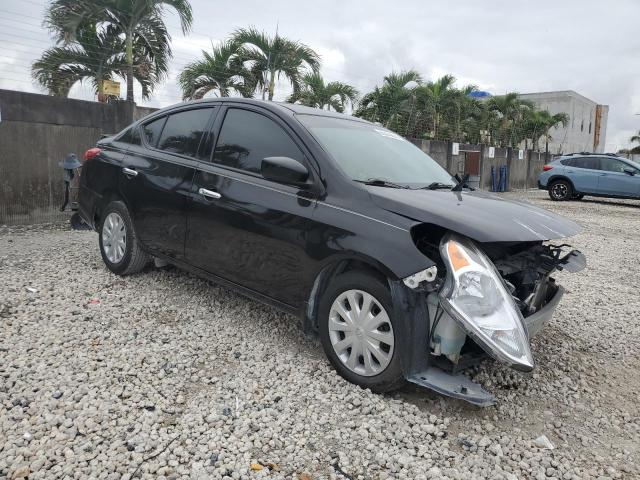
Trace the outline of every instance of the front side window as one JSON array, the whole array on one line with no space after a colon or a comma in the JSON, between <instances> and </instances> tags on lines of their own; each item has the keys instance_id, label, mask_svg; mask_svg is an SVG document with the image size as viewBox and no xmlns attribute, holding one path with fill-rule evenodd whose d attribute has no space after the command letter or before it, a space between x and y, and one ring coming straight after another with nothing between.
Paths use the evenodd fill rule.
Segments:
<instances>
[{"instance_id":1,"label":"front side window","mask_svg":"<svg viewBox=\"0 0 640 480\"><path fill-rule=\"evenodd\" d=\"M303 163L304 155L288 134L275 122L264 115L247 110L231 108L226 113L216 146L213 161L221 165L255 173L261 173L261 163L264 158L277 156L288 157Z\"/></svg>"},{"instance_id":2,"label":"front side window","mask_svg":"<svg viewBox=\"0 0 640 480\"><path fill-rule=\"evenodd\" d=\"M613 158L601 158L601 169L605 171L621 173L625 173L625 169L632 169L632 167L621 161Z\"/></svg>"},{"instance_id":3,"label":"front side window","mask_svg":"<svg viewBox=\"0 0 640 480\"><path fill-rule=\"evenodd\" d=\"M146 141L150 146L154 147L156 146L166 120L166 117L162 117L146 124L142 128L144 137Z\"/></svg>"},{"instance_id":4,"label":"front side window","mask_svg":"<svg viewBox=\"0 0 640 480\"><path fill-rule=\"evenodd\" d=\"M207 127L208 122L212 112L213 108L202 108L184 111L169 115L158 142L157 148L168 152L195 157L197 153L201 138Z\"/></svg>"},{"instance_id":5,"label":"front side window","mask_svg":"<svg viewBox=\"0 0 640 480\"><path fill-rule=\"evenodd\" d=\"M402 137L382 127L367 123L347 119L314 115L297 115L297 117L331 156L346 175L354 180L364 182L375 180L381 180L409 187L422 188L436 183L453 186L457 183L448 172L426 153Z\"/></svg>"}]
</instances>

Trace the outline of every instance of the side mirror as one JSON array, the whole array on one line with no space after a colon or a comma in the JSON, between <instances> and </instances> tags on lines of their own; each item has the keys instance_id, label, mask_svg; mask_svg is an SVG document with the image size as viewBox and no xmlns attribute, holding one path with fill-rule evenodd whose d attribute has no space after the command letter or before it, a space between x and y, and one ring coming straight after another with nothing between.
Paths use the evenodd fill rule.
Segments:
<instances>
[{"instance_id":1,"label":"side mirror","mask_svg":"<svg viewBox=\"0 0 640 480\"><path fill-rule=\"evenodd\" d=\"M302 186L305 185L309 177L309 173L306 167L298 161L288 157L267 157L262 160L261 167L261 174L266 179L286 184Z\"/></svg>"},{"instance_id":2,"label":"side mirror","mask_svg":"<svg viewBox=\"0 0 640 480\"><path fill-rule=\"evenodd\" d=\"M637 172L633 169L629 168L625 168L623 172L629 175L634 176Z\"/></svg>"}]
</instances>

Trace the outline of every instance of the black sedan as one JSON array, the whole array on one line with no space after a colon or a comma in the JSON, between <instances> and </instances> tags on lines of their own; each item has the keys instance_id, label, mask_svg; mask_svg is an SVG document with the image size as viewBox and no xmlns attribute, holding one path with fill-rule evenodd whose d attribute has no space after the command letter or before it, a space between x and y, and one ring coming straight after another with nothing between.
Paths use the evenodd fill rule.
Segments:
<instances>
[{"instance_id":1,"label":"black sedan","mask_svg":"<svg viewBox=\"0 0 640 480\"><path fill-rule=\"evenodd\" d=\"M318 333L328 358L340 375L352 382L378 392L389 391L408 381L481 405L493 403L493 397L458 371L489 356L523 372L534 368L529 339L549 320L564 291L550 275L558 268L576 272L586 264L583 255L546 242L578 233L578 225L550 212L469 189L411 143L387 129L353 117L295 105L244 99L223 98L185 103L155 112L86 152L80 188L80 213L98 232L101 255L108 269L122 276L140 271L150 262L169 263L228 286L300 317L304 331Z\"/></svg>"}]
</instances>

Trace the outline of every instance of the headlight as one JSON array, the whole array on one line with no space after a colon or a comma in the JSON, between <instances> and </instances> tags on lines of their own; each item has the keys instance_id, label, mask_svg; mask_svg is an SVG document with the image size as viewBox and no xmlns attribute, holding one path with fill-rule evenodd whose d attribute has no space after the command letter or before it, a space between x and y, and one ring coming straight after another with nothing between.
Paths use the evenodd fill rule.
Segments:
<instances>
[{"instance_id":1,"label":"headlight","mask_svg":"<svg viewBox=\"0 0 640 480\"><path fill-rule=\"evenodd\" d=\"M447 279L440 293L441 303L451 316L459 321L464 329L491 355L515 368L526 371L532 370L534 365L522 316L513 299L505 286L499 273L489 258L469 239L447 234L442 241L440 247L441 255L447 266Z\"/></svg>"}]
</instances>

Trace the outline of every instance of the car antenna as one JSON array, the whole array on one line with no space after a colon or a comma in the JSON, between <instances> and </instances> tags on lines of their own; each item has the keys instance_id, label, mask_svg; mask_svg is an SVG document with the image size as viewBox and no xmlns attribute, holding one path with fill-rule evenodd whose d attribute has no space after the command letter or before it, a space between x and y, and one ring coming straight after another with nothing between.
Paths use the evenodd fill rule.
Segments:
<instances>
[{"instance_id":1,"label":"car antenna","mask_svg":"<svg viewBox=\"0 0 640 480\"><path fill-rule=\"evenodd\" d=\"M452 191L462 191L462 190L469 179L470 176L467 172L462 179L456 174L455 177L458 182L458 184L452 188Z\"/></svg>"}]
</instances>

